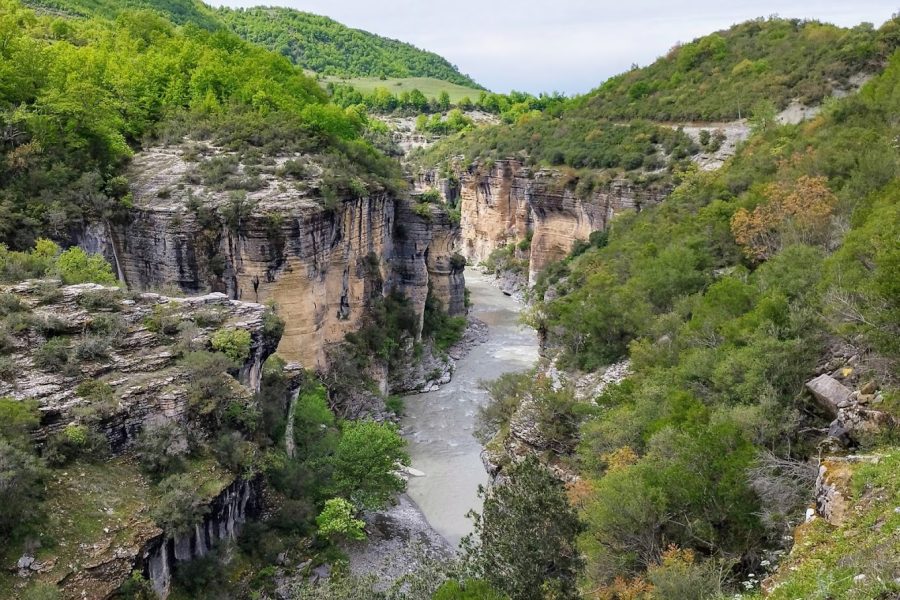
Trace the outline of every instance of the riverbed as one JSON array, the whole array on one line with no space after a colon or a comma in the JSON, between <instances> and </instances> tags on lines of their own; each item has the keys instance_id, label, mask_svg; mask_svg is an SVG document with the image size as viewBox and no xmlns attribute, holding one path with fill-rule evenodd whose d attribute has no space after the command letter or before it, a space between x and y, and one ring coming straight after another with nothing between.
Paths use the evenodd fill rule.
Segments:
<instances>
[{"instance_id":1,"label":"riverbed","mask_svg":"<svg viewBox=\"0 0 900 600\"><path fill-rule=\"evenodd\" d=\"M491 278L473 269L466 269L465 277L472 304L470 315L488 324L488 339L459 360L451 382L438 390L406 397L403 430L408 441L412 467L425 475L410 478L407 493L419 508L432 528L455 547L463 536L472 531L472 522L464 516L471 508L480 512L481 504L477 494L478 486L487 483L488 478L480 457L482 447L473 435L478 407L487 402L487 394L480 386L481 381L494 379L504 373L528 370L538 361L538 339L534 330L520 323L521 304L504 294L492 284Z\"/></svg>"}]
</instances>

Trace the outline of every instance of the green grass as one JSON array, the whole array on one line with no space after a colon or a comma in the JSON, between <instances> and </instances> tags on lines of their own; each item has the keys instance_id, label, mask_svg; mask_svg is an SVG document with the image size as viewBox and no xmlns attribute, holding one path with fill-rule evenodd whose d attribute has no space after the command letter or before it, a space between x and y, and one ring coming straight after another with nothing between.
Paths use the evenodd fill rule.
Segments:
<instances>
[{"instance_id":1,"label":"green grass","mask_svg":"<svg viewBox=\"0 0 900 600\"><path fill-rule=\"evenodd\" d=\"M54 583L73 570L70 565L79 570L94 560L85 545L95 545L101 549L98 556L109 556L117 546L129 547L153 537L159 531L149 514L156 495L150 482L132 461L124 456L109 461L89 462L80 460L59 469L52 470L47 486L47 498L44 505L45 519L35 527L41 546L34 555L40 561L55 559L55 566L48 572L33 576L31 580ZM233 481L233 477L212 458L196 458L189 461L187 471L195 479L198 490L203 497L213 498ZM0 569L0 598L14 598L18 592L15 586L21 582L15 574L5 569ZM7 544L0 553L0 565L14 565L23 552L23 543Z\"/></svg>"},{"instance_id":2,"label":"green grass","mask_svg":"<svg viewBox=\"0 0 900 600\"><path fill-rule=\"evenodd\" d=\"M373 92L376 88L385 88L395 95L400 96L404 91L408 92L414 89L418 89L428 98L437 98L442 91L446 91L449 95L451 103L456 103L464 97L474 101L478 99L481 90L460 85L437 79L421 77L407 78L395 78L381 79L377 77L353 78L343 78L330 76L321 78L323 82L327 83L331 82L349 85L365 94Z\"/></svg>"},{"instance_id":3,"label":"green grass","mask_svg":"<svg viewBox=\"0 0 900 600\"><path fill-rule=\"evenodd\" d=\"M790 600L802 598L811 600L893 598L900 590L900 586L894 580L900 573L900 495L900 450L895 448L885 452L874 452L885 456L876 464L858 464L853 466L851 510L845 523L836 528L820 518L797 528L795 545L790 555L780 567L775 579L777 587L767 598L771 600ZM866 575L861 581L854 581L858 575ZM746 599L761 597L747 595Z\"/></svg>"}]
</instances>

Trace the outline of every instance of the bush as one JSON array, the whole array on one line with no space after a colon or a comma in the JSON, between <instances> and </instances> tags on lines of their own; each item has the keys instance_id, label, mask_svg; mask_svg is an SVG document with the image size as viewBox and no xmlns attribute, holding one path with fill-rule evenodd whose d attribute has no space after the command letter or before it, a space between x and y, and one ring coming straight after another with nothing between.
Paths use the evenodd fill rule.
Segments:
<instances>
[{"instance_id":1,"label":"bush","mask_svg":"<svg viewBox=\"0 0 900 600\"><path fill-rule=\"evenodd\" d=\"M190 410L196 415L206 416L211 415L215 416L217 420L221 418L229 402L234 396L233 379L227 375L228 371L236 368L236 364L223 354L199 351L188 353L184 358L182 362L186 369L189 377L188 388L190 404Z\"/></svg>"},{"instance_id":2,"label":"bush","mask_svg":"<svg viewBox=\"0 0 900 600\"><path fill-rule=\"evenodd\" d=\"M93 290L87 291L79 295L77 299L77 304L83 308L90 311L105 310L121 310L122 293L118 290L105 290Z\"/></svg>"},{"instance_id":3,"label":"bush","mask_svg":"<svg viewBox=\"0 0 900 600\"><path fill-rule=\"evenodd\" d=\"M283 334L285 326L285 322L277 313L277 307L271 304L263 315L263 334L266 339L273 341L280 340Z\"/></svg>"},{"instance_id":4,"label":"bush","mask_svg":"<svg viewBox=\"0 0 900 600\"><path fill-rule=\"evenodd\" d=\"M447 581L440 587L432 597L432 600L507 600L508 597L494 589L486 581L469 579L461 582L455 581Z\"/></svg>"},{"instance_id":5,"label":"bush","mask_svg":"<svg viewBox=\"0 0 900 600\"><path fill-rule=\"evenodd\" d=\"M134 451L139 463L144 471L157 477L161 477L181 470L184 464L184 459L188 453L188 442L184 431L179 425L173 422L168 422L160 424L145 426L135 441Z\"/></svg>"},{"instance_id":6,"label":"bush","mask_svg":"<svg viewBox=\"0 0 900 600\"><path fill-rule=\"evenodd\" d=\"M71 351L67 340L63 338L52 338L41 345L34 353L34 363L39 369L50 372L57 372L64 371L68 366L71 359Z\"/></svg>"},{"instance_id":7,"label":"bush","mask_svg":"<svg viewBox=\"0 0 900 600\"><path fill-rule=\"evenodd\" d=\"M82 457L92 460L99 460L105 457L109 450L106 437L85 425L69 424L62 431L55 434L49 438L43 450L43 455L48 464L57 467L63 466L78 458Z\"/></svg>"},{"instance_id":8,"label":"bush","mask_svg":"<svg viewBox=\"0 0 900 600\"><path fill-rule=\"evenodd\" d=\"M246 477L251 476L255 468L256 452L256 446L244 438L239 432L231 431L222 433L216 440L213 446L213 453L220 464L234 473Z\"/></svg>"},{"instance_id":9,"label":"bush","mask_svg":"<svg viewBox=\"0 0 900 600\"><path fill-rule=\"evenodd\" d=\"M113 415L119 409L119 404L111 386L103 381L91 379L80 383L76 389L76 395L86 400L86 404L76 408L76 415L80 418L90 422L101 420Z\"/></svg>"},{"instance_id":10,"label":"bush","mask_svg":"<svg viewBox=\"0 0 900 600\"><path fill-rule=\"evenodd\" d=\"M361 540L367 538L364 529L365 523L361 520L355 518L356 510L351 503L341 498L333 498L326 501L323 509L316 519L317 526L319 535L333 541L346 539Z\"/></svg>"},{"instance_id":11,"label":"bush","mask_svg":"<svg viewBox=\"0 0 900 600\"><path fill-rule=\"evenodd\" d=\"M101 255L87 253L79 247L73 247L59 254L54 269L65 285L84 283L96 283L106 285L111 285L117 282L111 266Z\"/></svg>"},{"instance_id":12,"label":"bush","mask_svg":"<svg viewBox=\"0 0 900 600\"><path fill-rule=\"evenodd\" d=\"M40 425L40 414L37 402L33 400L17 400L10 398L0 398L0 438L10 443L27 447L31 446L30 433Z\"/></svg>"},{"instance_id":13,"label":"bush","mask_svg":"<svg viewBox=\"0 0 900 600\"><path fill-rule=\"evenodd\" d=\"M29 520L38 514L38 502L44 492L43 481L46 474L42 464L33 454L0 438L0 532L8 534L25 521Z\"/></svg>"},{"instance_id":14,"label":"bush","mask_svg":"<svg viewBox=\"0 0 900 600\"><path fill-rule=\"evenodd\" d=\"M199 496L196 483L188 474L170 475L160 483L158 490L160 494L159 499L151 512L156 523L170 534L183 534L192 531L195 525L199 523L207 513L209 508L205 500Z\"/></svg>"},{"instance_id":15,"label":"bush","mask_svg":"<svg viewBox=\"0 0 900 600\"><path fill-rule=\"evenodd\" d=\"M76 342L74 348L74 356L81 361L96 361L102 359L108 358L110 344L109 339L104 336L92 335L86 335L80 337Z\"/></svg>"},{"instance_id":16,"label":"bush","mask_svg":"<svg viewBox=\"0 0 900 600\"><path fill-rule=\"evenodd\" d=\"M143 324L149 331L166 335L172 335L176 334L183 319L176 303L162 305L158 304L153 306L152 312L144 319Z\"/></svg>"},{"instance_id":17,"label":"bush","mask_svg":"<svg viewBox=\"0 0 900 600\"><path fill-rule=\"evenodd\" d=\"M251 337L250 332L244 329L220 329L213 334L211 342L213 349L223 353L232 361L239 363L245 362L250 357L251 343Z\"/></svg>"}]
</instances>

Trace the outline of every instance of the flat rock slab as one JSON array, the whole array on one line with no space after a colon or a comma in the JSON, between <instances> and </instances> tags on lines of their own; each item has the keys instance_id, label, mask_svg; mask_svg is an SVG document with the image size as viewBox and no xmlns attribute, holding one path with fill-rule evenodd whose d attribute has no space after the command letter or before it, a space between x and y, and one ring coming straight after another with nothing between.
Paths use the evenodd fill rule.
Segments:
<instances>
[{"instance_id":1,"label":"flat rock slab","mask_svg":"<svg viewBox=\"0 0 900 600\"><path fill-rule=\"evenodd\" d=\"M806 383L806 387L826 410L833 416L837 416L840 404L848 402L852 391L832 377L826 374L822 374Z\"/></svg>"}]
</instances>

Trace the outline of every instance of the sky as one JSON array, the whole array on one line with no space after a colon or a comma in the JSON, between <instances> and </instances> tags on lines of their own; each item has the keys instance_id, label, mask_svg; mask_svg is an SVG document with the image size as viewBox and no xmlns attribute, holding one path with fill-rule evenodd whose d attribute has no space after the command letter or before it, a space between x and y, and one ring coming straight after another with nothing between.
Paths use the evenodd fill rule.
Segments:
<instances>
[{"instance_id":1,"label":"sky","mask_svg":"<svg viewBox=\"0 0 900 600\"><path fill-rule=\"evenodd\" d=\"M280 5L325 15L347 25L407 42L442 55L489 90L505 93L513 89L534 93L557 91L572 95L589 91L609 77L628 69L632 64L647 65L675 45L752 18L774 15L793 18L812 18L848 27L866 21L879 25L900 10L900 1L892 0L594 0L454 0L439 2L424 0L221 0L209 3L228 6Z\"/></svg>"}]
</instances>

